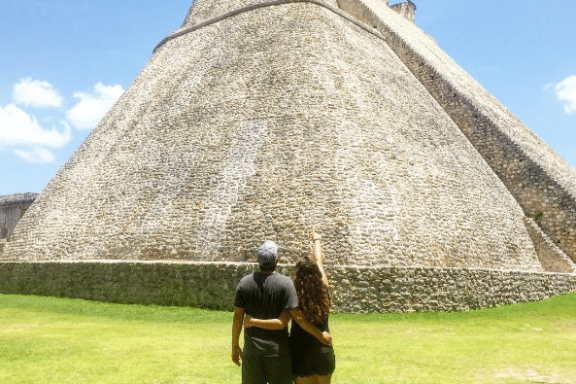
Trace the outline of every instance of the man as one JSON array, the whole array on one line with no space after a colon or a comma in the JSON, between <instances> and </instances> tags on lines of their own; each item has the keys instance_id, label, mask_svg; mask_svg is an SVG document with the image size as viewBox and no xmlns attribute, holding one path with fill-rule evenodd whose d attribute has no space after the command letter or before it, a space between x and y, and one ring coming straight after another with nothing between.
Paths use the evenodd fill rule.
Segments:
<instances>
[{"instance_id":1,"label":"man","mask_svg":"<svg viewBox=\"0 0 576 384\"><path fill-rule=\"evenodd\" d=\"M286 310L300 326L326 344L331 344L331 338L329 334L320 332L317 328L307 323L298 309L298 300L294 284L290 278L276 272L279 259L277 245L271 241L266 241L258 248L258 261L260 270L244 277L238 285L234 304L235 308L232 333L232 359L234 363L242 367L242 384L292 384L291 361L289 347L289 337L287 327L277 330L269 330L253 327L245 329L244 335L245 343L243 352L239 344L239 339L245 314L260 319L279 319L283 311L286 318Z\"/></svg>"}]
</instances>

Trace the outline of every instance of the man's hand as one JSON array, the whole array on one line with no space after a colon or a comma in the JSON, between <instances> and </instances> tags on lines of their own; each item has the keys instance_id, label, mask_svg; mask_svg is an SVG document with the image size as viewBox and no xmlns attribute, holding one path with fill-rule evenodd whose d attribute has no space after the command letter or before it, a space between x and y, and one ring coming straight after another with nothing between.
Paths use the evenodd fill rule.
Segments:
<instances>
[{"instance_id":1,"label":"man's hand","mask_svg":"<svg viewBox=\"0 0 576 384\"><path fill-rule=\"evenodd\" d=\"M322 339L320 340L323 344L332 346L332 338L329 332L325 331L322 334Z\"/></svg>"},{"instance_id":2,"label":"man's hand","mask_svg":"<svg viewBox=\"0 0 576 384\"><path fill-rule=\"evenodd\" d=\"M244 320L244 328L247 329L253 326L252 319L253 318L249 315L246 315L246 316Z\"/></svg>"},{"instance_id":3,"label":"man's hand","mask_svg":"<svg viewBox=\"0 0 576 384\"><path fill-rule=\"evenodd\" d=\"M237 366L241 366L242 356L242 350L240 346L238 345L232 347L232 360Z\"/></svg>"}]
</instances>

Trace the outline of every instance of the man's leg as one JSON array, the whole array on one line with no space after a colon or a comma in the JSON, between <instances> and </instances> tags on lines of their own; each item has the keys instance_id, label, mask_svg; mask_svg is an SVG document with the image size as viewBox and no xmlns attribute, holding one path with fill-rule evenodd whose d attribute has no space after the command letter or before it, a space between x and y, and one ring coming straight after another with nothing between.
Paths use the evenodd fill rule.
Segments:
<instances>
[{"instance_id":1,"label":"man's leg","mask_svg":"<svg viewBox=\"0 0 576 384\"><path fill-rule=\"evenodd\" d=\"M327 374L329 375L322 376L314 375L315 383L320 384L330 384L331 382L331 378L332 374Z\"/></svg>"},{"instance_id":2,"label":"man's leg","mask_svg":"<svg viewBox=\"0 0 576 384\"><path fill-rule=\"evenodd\" d=\"M266 374L266 378L269 384L292 384L293 380L291 366L291 359L289 355L284 357L270 357L264 358L264 365Z\"/></svg>"},{"instance_id":3,"label":"man's leg","mask_svg":"<svg viewBox=\"0 0 576 384\"><path fill-rule=\"evenodd\" d=\"M265 384L268 382L266 380L264 362L262 357L250 357L242 359L242 384Z\"/></svg>"}]
</instances>

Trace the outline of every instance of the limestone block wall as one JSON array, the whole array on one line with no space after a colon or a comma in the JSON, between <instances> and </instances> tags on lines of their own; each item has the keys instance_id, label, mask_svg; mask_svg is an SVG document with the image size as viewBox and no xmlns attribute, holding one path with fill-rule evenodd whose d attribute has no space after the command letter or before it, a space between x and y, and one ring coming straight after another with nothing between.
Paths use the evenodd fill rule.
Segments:
<instances>
[{"instance_id":1,"label":"limestone block wall","mask_svg":"<svg viewBox=\"0 0 576 384\"><path fill-rule=\"evenodd\" d=\"M56 296L118 303L186 306L203 307L221 310L232 310L235 290L240 279L256 269L256 264L246 263L150 262L92 261L88 262L42 262L38 263L0 262L0 293ZM566 293L576 291L576 275L570 274L450 268L350 267L329 267L327 271L332 289L333 306L335 311L352 313L369 312L451 311L461 311L521 302L540 300ZM293 265L281 265L280 270L289 276L293 275Z\"/></svg>"},{"instance_id":2,"label":"limestone block wall","mask_svg":"<svg viewBox=\"0 0 576 384\"><path fill-rule=\"evenodd\" d=\"M376 0L339 0L339 6L351 14L379 29L389 45L403 62L442 106L506 186L521 206L528 217L536 218L539 226L563 252L576 262L576 171L461 68L445 53L430 41L427 35Z\"/></svg>"},{"instance_id":3,"label":"limestone block wall","mask_svg":"<svg viewBox=\"0 0 576 384\"><path fill-rule=\"evenodd\" d=\"M223 1L203 0L194 0L194 1L184 22L181 29L184 29L192 27L234 11L260 4L281 4L305 2L301 0L227 0ZM337 3L336 0L315 0L318 2L337 7Z\"/></svg>"},{"instance_id":4,"label":"limestone block wall","mask_svg":"<svg viewBox=\"0 0 576 384\"><path fill-rule=\"evenodd\" d=\"M255 261L255 250L264 239L276 240L289 263L310 249L309 239L313 225L323 234L326 263L336 265L387 265L542 270L526 227L521 207L447 114L372 27L363 27L320 5L300 2L255 9L211 24L166 42L156 52L141 74L37 199L4 249L3 259L24 261L117 259L143 260Z\"/></svg>"},{"instance_id":5,"label":"limestone block wall","mask_svg":"<svg viewBox=\"0 0 576 384\"><path fill-rule=\"evenodd\" d=\"M351 313L366 312L452 311L462 311L530 301L537 301L576 290L576 276L572 274L540 273L517 271L507 271L483 269L437 268L350 267L329 270L330 280L334 279L334 304L338 310Z\"/></svg>"}]
</instances>

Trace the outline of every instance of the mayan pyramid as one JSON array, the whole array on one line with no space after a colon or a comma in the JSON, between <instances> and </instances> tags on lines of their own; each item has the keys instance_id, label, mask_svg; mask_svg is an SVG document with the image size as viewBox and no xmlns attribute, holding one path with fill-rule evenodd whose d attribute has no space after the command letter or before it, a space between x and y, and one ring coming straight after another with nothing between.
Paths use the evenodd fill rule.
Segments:
<instances>
[{"instance_id":1,"label":"mayan pyramid","mask_svg":"<svg viewBox=\"0 0 576 384\"><path fill-rule=\"evenodd\" d=\"M326 261L330 265L457 267L502 270L576 272L576 171L442 51L434 40L413 23L414 5L411 1L391 7L386 0L195 0L181 28L162 41L136 80L42 192L19 223L0 256L3 261L144 260L235 261L255 262L255 248L267 238L279 243L283 262L289 263L310 250L310 234L313 227L323 235Z\"/></svg>"}]
</instances>

